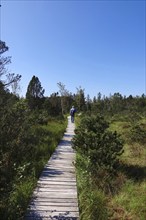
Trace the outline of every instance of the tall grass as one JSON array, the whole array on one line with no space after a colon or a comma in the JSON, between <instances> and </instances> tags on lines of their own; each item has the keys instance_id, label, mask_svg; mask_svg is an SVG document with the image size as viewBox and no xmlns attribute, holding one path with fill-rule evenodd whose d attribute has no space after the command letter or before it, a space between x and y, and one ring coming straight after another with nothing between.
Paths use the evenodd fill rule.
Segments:
<instances>
[{"instance_id":1,"label":"tall grass","mask_svg":"<svg viewBox=\"0 0 146 220\"><path fill-rule=\"evenodd\" d=\"M82 220L107 220L107 214L106 199L103 192L97 188L94 188L94 187L90 181L88 174L84 168L85 167L84 165L86 162L82 156L78 153L77 154L76 160L77 164L77 182L79 198L79 202L80 218Z\"/></svg>"},{"instance_id":2,"label":"tall grass","mask_svg":"<svg viewBox=\"0 0 146 220\"><path fill-rule=\"evenodd\" d=\"M13 190L10 195L9 199L9 203L8 208L6 213L5 211L5 218L3 215L3 219L7 219L11 220L16 219L23 219L24 210L28 209L27 208L28 202L32 193L33 190L36 185L36 179L35 179L32 177L26 177L25 180L22 181L18 183L13 186Z\"/></svg>"},{"instance_id":3,"label":"tall grass","mask_svg":"<svg viewBox=\"0 0 146 220\"><path fill-rule=\"evenodd\" d=\"M118 194L113 197L111 201L115 211L113 214L114 217L120 217L124 219L141 220L145 220L146 218L146 210L145 206L146 202L146 194L145 196L146 188L145 181L141 181L140 183L137 183L131 180L127 180L125 184L123 186ZM120 213L118 213L118 210L119 208L123 211Z\"/></svg>"},{"instance_id":4,"label":"tall grass","mask_svg":"<svg viewBox=\"0 0 146 220\"><path fill-rule=\"evenodd\" d=\"M146 219L146 183L145 185L146 179L146 142L144 139L144 132L146 135L146 118L142 117L138 117L134 120L131 119L126 121L122 120L119 121L118 119L112 123L110 128L113 130L117 130L117 132L121 133L125 141L124 153L121 157L121 174L124 174L125 183L121 185L120 191L116 195L111 198L111 203L115 205L113 205L114 214L113 215L115 219L121 219L142 220Z\"/></svg>"},{"instance_id":5,"label":"tall grass","mask_svg":"<svg viewBox=\"0 0 146 220\"><path fill-rule=\"evenodd\" d=\"M62 138L67 125L67 120L61 119L50 119L46 125L37 125L32 128L32 133L30 136L30 142L27 144L31 144L30 152L26 152L25 159L20 166L15 168L16 176L12 184L11 190L7 193L5 197L3 195L3 203L0 203L0 219L7 220L19 220L23 219L23 217L29 202L38 179L45 165L54 151L60 139Z\"/></svg>"},{"instance_id":6,"label":"tall grass","mask_svg":"<svg viewBox=\"0 0 146 220\"><path fill-rule=\"evenodd\" d=\"M79 200L81 220L89 220L93 219L98 220L98 219L102 220L106 219L111 220L146 220L146 155L146 143L143 138L143 135L146 131L146 118L138 117L132 121L131 117L128 121L128 117L117 116L111 121L109 130L110 128L111 132L116 130L119 135L120 133L124 141L124 153L119 157L120 165L118 168L118 173L112 184L113 189L111 195L103 190L99 189L100 183L92 185L93 181L90 179L89 175L84 168L84 163L87 163L81 155L77 155L77 164L78 186ZM138 138L131 135L133 128Z\"/></svg>"}]
</instances>

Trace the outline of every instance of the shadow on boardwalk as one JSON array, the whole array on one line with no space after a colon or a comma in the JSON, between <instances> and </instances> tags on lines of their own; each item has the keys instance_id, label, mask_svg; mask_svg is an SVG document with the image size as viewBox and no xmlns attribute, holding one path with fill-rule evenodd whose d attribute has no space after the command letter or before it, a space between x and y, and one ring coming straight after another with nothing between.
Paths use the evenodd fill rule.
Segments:
<instances>
[{"instance_id":1,"label":"shadow on boardwalk","mask_svg":"<svg viewBox=\"0 0 146 220\"><path fill-rule=\"evenodd\" d=\"M71 146L71 141L67 140L61 140L58 146L62 145L65 146Z\"/></svg>"},{"instance_id":2,"label":"shadow on boardwalk","mask_svg":"<svg viewBox=\"0 0 146 220\"><path fill-rule=\"evenodd\" d=\"M26 219L29 220L27 219L32 220L76 220L79 218L75 217L70 217L66 215L69 215L69 212L63 213L65 214L60 214L59 216L57 215L51 216L51 215L47 217L41 217L39 214L39 213L32 212L30 216L30 212L29 214L29 218Z\"/></svg>"}]
</instances>

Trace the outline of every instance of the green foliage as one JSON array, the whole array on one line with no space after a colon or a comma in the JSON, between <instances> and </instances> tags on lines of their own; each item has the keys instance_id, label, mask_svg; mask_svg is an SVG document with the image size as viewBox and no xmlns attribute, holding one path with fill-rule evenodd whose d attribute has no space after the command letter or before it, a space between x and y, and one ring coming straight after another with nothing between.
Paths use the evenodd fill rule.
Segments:
<instances>
[{"instance_id":1,"label":"green foliage","mask_svg":"<svg viewBox=\"0 0 146 220\"><path fill-rule=\"evenodd\" d=\"M11 192L9 198L9 203L8 210L9 211L5 212L5 217L3 217L3 219L7 219L11 220L16 219L23 219L24 211L27 208L28 202L29 201L33 190L35 186L35 182L31 178L27 178L18 184L14 184Z\"/></svg>"},{"instance_id":2,"label":"green foliage","mask_svg":"<svg viewBox=\"0 0 146 220\"><path fill-rule=\"evenodd\" d=\"M2 156L1 171L2 171L1 176L0 186L1 194L0 201L1 199L0 208L0 216L2 216L1 213L5 213L5 218L3 215L3 219L20 219L24 213L29 201L34 186L38 177L39 177L44 166L55 149L59 141L63 135L64 131L66 127L66 123L63 123L64 119L56 120L56 121L52 119L52 121L50 121L45 125L34 125L30 126L30 122L26 128L25 122L22 126L24 126L24 130L22 129L19 135L18 131L19 142L15 141L12 141L7 150L7 152L5 148L6 153L1 155ZM29 120L32 120L31 116ZM9 209L6 209L8 205ZM8 163L9 158L9 165Z\"/></svg>"},{"instance_id":3,"label":"green foliage","mask_svg":"<svg viewBox=\"0 0 146 220\"><path fill-rule=\"evenodd\" d=\"M57 84L59 88L59 92L61 96L60 95L61 107L62 115L66 114L68 113L71 106L72 100L73 102L72 96L67 89L66 89L64 84L60 82L58 83Z\"/></svg>"},{"instance_id":4,"label":"green foliage","mask_svg":"<svg viewBox=\"0 0 146 220\"><path fill-rule=\"evenodd\" d=\"M123 150L123 144L116 132L112 132L108 130L108 124L104 119L102 116L98 115L94 116L86 117L82 119L80 124L76 130L75 131L75 135L73 139L73 146L75 150L86 157L87 162L86 167L88 172L95 176L99 174L102 169L102 173L110 173L110 177L114 176L117 167L118 161L119 156L122 154Z\"/></svg>"},{"instance_id":5,"label":"green foliage","mask_svg":"<svg viewBox=\"0 0 146 220\"><path fill-rule=\"evenodd\" d=\"M96 168L96 162L94 167L90 167L89 164L90 163L89 156L90 151L87 146L82 143L83 139L85 141L88 136L85 138L86 133L90 134L89 130L95 131L96 124L96 120L94 120L94 126L90 122L89 124L90 120L85 119L91 117L85 117L87 118L76 121L81 123L79 123L77 128L83 127L84 133L77 129L75 137L79 137L78 143L79 147L75 146L77 153L76 165L77 171L77 180L79 196L79 204L81 216L81 220L94 219L123 219L144 220L145 218L146 209L144 205L145 203L145 183L146 177L145 166L146 150L144 146L146 142L145 139L146 123L146 118L138 112L125 112L116 114L110 119L111 123L108 129L108 122L102 132L111 131L113 135L115 130L120 133L125 144L123 147L125 152L120 156L118 156L120 164L118 167L114 166L118 172L114 178L108 177L109 173L101 166ZM91 144L92 138L87 141L93 149L94 144ZM103 212L100 215L100 209L99 204L101 204ZM84 125L86 126L81 126L84 120L89 122ZM98 155L96 155L97 161L98 159ZM94 115L94 119L97 117ZM92 133L91 137L94 137Z\"/></svg>"},{"instance_id":6,"label":"green foliage","mask_svg":"<svg viewBox=\"0 0 146 220\"><path fill-rule=\"evenodd\" d=\"M97 189L90 190L92 189L86 187L80 195L80 199L81 203L80 209L82 210L81 213L81 217L80 215L81 220L107 220L108 217L106 205L106 201L105 197L103 193Z\"/></svg>"},{"instance_id":7,"label":"green foliage","mask_svg":"<svg viewBox=\"0 0 146 220\"><path fill-rule=\"evenodd\" d=\"M38 78L39 77L33 76L28 86L26 94L26 98L28 103L28 105L30 109L41 108L41 107L43 103L43 98L44 90L41 85L41 83Z\"/></svg>"},{"instance_id":8,"label":"green foliage","mask_svg":"<svg viewBox=\"0 0 146 220\"><path fill-rule=\"evenodd\" d=\"M3 108L0 108L0 127L3 129L0 129L0 155L1 159L0 166L0 173L1 177L0 182L0 218L3 219L20 219L20 218L26 207L26 202L28 205L28 198L30 198L30 191L32 190L31 186L35 184L36 180L39 176L45 164L53 152L63 134L66 127L66 123L63 117L58 118L49 120L46 110L39 110L31 111L27 106L25 98L20 100L8 92L4 92L5 99L1 99L3 104ZM1 214L5 212L5 215Z\"/></svg>"},{"instance_id":9,"label":"green foliage","mask_svg":"<svg viewBox=\"0 0 146 220\"><path fill-rule=\"evenodd\" d=\"M113 116L122 114L124 118L124 114L127 118L128 121L131 117L133 113L135 114L139 114L139 113L144 116L146 116L145 114L146 110L146 97L143 93L142 96L138 96L134 97L131 95L128 97L123 97L120 93L116 92L118 93L114 93L114 95L110 95L110 97L108 97L102 96L99 92L97 97L98 98L94 97L92 102L90 102L91 112L93 114L101 113L105 115L104 116L109 118L110 120L111 116ZM88 107L88 102L86 103L87 107Z\"/></svg>"},{"instance_id":10,"label":"green foliage","mask_svg":"<svg viewBox=\"0 0 146 220\"><path fill-rule=\"evenodd\" d=\"M110 195L110 196L119 190L118 181L119 183L120 178L117 178L119 169L118 165L119 157L123 151L123 143L117 133L109 131L109 124L105 121L104 117L100 115L94 116L89 116L82 118L76 130L75 131L75 135L73 139L73 146L77 153L76 167L77 169L77 180L78 184L79 200L80 216L81 220L92 220L96 219L103 220L109 219L109 213L107 204L108 202L108 197L105 195Z\"/></svg>"},{"instance_id":11,"label":"green foliage","mask_svg":"<svg viewBox=\"0 0 146 220\"><path fill-rule=\"evenodd\" d=\"M135 142L140 144L144 144L142 145L146 144L146 128L140 124L136 124L132 126L131 127L131 128L129 132L129 137L128 139L130 143L134 143Z\"/></svg>"},{"instance_id":12,"label":"green foliage","mask_svg":"<svg viewBox=\"0 0 146 220\"><path fill-rule=\"evenodd\" d=\"M129 97L124 97L119 93L115 93L109 97L102 96L100 92L99 94L91 100L89 95L85 101L84 90L80 86L77 90L77 94L73 95L67 91L62 83L58 83L60 96L56 92L49 97L44 97L44 91L38 78L33 76L28 86L26 99L20 99L9 91L7 87L11 86L15 89L21 76L8 72L6 67L11 61L11 57L5 57L1 56L0 59L0 159L0 219L4 220L23 219L23 215L26 209L36 182L45 164L53 152L58 142L62 136L67 124L62 115L68 113L73 102L78 111L82 111L82 115L76 115L76 124L78 127L75 132L73 143L78 156L77 160L79 197L81 215L81 219L85 220L108 219L131 219L136 220L138 219L145 220L145 199L144 195L145 189L145 161L146 151L145 147L146 141L146 95L133 97L131 94ZM4 42L0 41L0 56L9 49ZM112 210L115 213L109 217L109 213L107 213L107 199L113 205ZM126 144L124 147L125 151L122 157L123 147L121 139L114 130L120 133ZM90 117L82 118L85 111ZM112 124L110 126L105 120L106 117ZM96 113L104 113L104 118ZM120 168L118 165L120 157Z\"/></svg>"},{"instance_id":13,"label":"green foliage","mask_svg":"<svg viewBox=\"0 0 146 220\"><path fill-rule=\"evenodd\" d=\"M121 164L120 173L125 176L124 184L119 183L120 187L118 194L115 194L109 203L113 204L112 208L113 212L112 217L114 219L123 219L144 220L146 216L145 217L146 209L144 205L145 203L145 197L144 193L145 189L145 182L146 178L145 165L146 151L145 147L146 141L145 136L146 138L146 118L142 116L142 114L138 111L136 112L132 111L131 113L123 114L119 115L119 117L115 116L114 120L110 126L110 128L114 129L121 133L126 143L124 147L124 153L121 158Z\"/></svg>"},{"instance_id":14,"label":"green foliage","mask_svg":"<svg viewBox=\"0 0 146 220\"><path fill-rule=\"evenodd\" d=\"M77 87L77 92L74 98L75 100L75 105L78 111L78 112L83 111L86 109L85 100L84 89L81 88L81 85L78 89ZM88 109L88 106L87 107Z\"/></svg>"},{"instance_id":15,"label":"green foliage","mask_svg":"<svg viewBox=\"0 0 146 220\"><path fill-rule=\"evenodd\" d=\"M86 169L86 161L84 157L78 153L77 154L77 159L76 157L77 167L77 182L79 197L79 201L80 219L83 220L104 220L108 219L108 216L106 202L107 204L106 198L103 192L96 187L93 183L90 176Z\"/></svg>"},{"instance_id":16,"label":"green foliage","mask_svg":"<svg viewBox=\"0 0 146 220\"><path fill-rule=\"evenodd\" d=\"M140 183L134 183L134 182L130 180L125 183L125 184L122 188L120 193L119 194L114 196L113 201L113 203L116 208L115 210L118 210L118 207L121 207L123 213L119 213L120 214L126 217L124 218L126 219L130 219L137 220L137 219L141 220L145 220L146 215L146 205L145 207L146 201L146 195L145 197L146 186L144 181ZM114 219L117 217L118 220L118 214L116 211L113 215ZM119 220L121 217L122 216L119 216Z\"/></svg>"}]
</instances>

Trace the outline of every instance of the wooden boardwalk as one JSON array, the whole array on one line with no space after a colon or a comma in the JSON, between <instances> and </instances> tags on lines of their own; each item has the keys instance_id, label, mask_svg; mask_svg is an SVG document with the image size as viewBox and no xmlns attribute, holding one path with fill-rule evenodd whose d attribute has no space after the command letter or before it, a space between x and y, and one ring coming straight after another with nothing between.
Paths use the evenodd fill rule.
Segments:
<instances>
[{"instance_id":1,"label":"wooden boardwalk","mask_svg":"<svg viewBox=\"0 0 146 220\"><path fill-rule=\"evenodd\" d=\"M68 117L68 125L63 137L52 156L46 165L38 181L37 187L34 192L32 199L29 205L28 210L24 219L27 220L79 220L79 212L78 205L77 192L76 179L75 168L73 164L75 159L75 153L71 146L71 140L74 134L74 124L70 122L70 117Z\"/></svg>"}]
</instances>

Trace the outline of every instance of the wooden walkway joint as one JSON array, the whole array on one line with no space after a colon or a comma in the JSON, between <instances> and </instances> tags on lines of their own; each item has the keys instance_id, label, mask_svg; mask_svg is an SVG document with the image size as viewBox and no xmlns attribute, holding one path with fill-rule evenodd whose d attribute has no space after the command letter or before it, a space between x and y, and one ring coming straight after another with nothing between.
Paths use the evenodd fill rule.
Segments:
<instances>
[{"instance_id":1,"label":"wooden walkway joint","mask_svg":"<svg viewBox=\"0 0 146 220\"><path fill-rule=\"evenodd\" d=\"M25 217L25 220L79 220L79 214L77 194L76 178L75 167L74 168L75 153L71 146L71 141L74 134L75 127L73 122L72 124L69 116L68 118L68 125L65 133L62 139L58 145L55 151L46 165L38 181L37 187L34 192Z\"/></svg>"}]
</instances>

